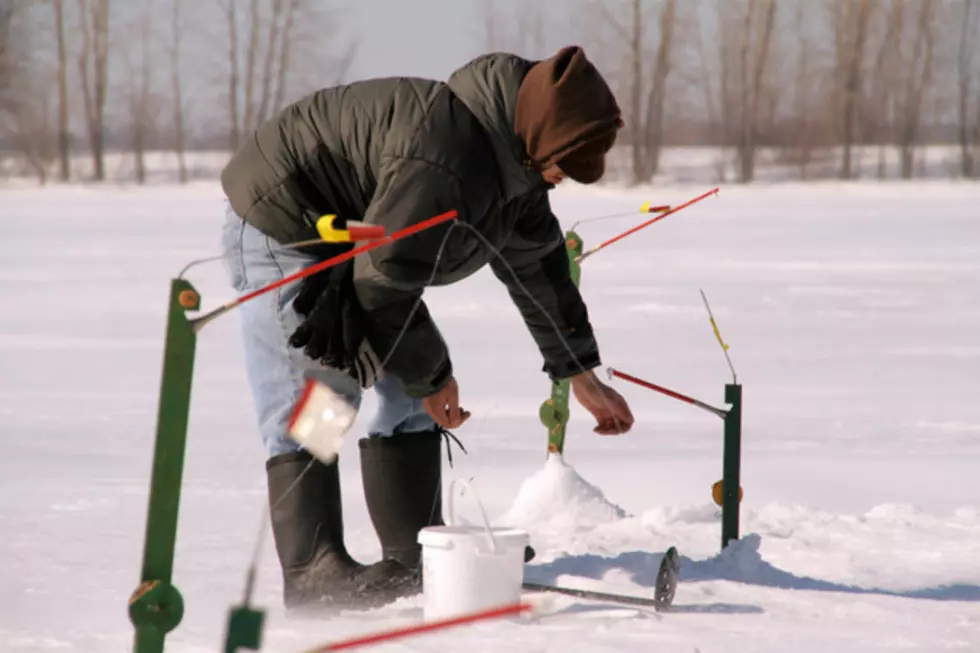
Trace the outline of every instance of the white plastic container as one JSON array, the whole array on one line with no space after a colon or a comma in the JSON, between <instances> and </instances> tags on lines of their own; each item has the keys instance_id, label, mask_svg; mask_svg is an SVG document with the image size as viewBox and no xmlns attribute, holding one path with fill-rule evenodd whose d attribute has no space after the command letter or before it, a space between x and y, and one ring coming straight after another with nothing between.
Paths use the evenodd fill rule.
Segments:
<instances>
[{"instance_id":1,"label":"white plastic container","mask_svg":"<svg viewBox=\"0 0 980 653\"><path fill-rule=\"evenodd\" d=\"M530 543L527 531L511 528L492 528L483 507L476 495L484 526L456 525L453 497L454 484L458 481L472 489L466 481L455 479L450 483L448 507L449 519L447 525L427 527L419 531L418 542L422 545L424 612L424 620L445 619L518 603L521 598L523 580L525 547Z\"/></svg>"}]
</instances>

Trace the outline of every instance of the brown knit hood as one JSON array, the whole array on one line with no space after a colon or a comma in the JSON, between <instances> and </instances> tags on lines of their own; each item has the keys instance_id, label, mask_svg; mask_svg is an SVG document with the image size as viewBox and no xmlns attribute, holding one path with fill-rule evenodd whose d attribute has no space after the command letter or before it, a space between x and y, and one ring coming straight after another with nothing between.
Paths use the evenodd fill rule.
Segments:
<instances>
[{"instance_id":1,"label":"brown knit hood","mask_svg":"<svg viewBox=\"0 0 980 653\"><path fill-rule=\"evenodd\" d=\"M612 92L603 77L578 46L571 46L562 49L551 58L536 63L528 72L519 89L515 113L515 132L524 144L529 158L539 170L557 163L564 173L579 183L593 183L603 176L605 168L605 156L614 143L618 129L622 127L621 111Z\"/></svg>"}]
</instances>

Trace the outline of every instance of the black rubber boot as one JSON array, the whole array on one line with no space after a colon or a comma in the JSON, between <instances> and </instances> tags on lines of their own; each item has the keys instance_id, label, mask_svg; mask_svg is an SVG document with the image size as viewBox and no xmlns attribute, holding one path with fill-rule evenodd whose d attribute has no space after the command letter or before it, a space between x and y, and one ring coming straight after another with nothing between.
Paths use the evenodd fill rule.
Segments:
<instances>
[{"instance_id":1,"label":"black rubber boot","mask_svg":"<svg viewBox=\"0 0 980 653\"><path fill-rule=\"evenodd\" d=\"M407 567L420 571L421 546L417 541L419 531L425 527L445 525L442 510L441 446L443 431L437 428L429 431L399 434L388 437L363 438L359 441L362 478L368 511L381 544L384 558L396 560ZM525 550L525 562L529 562L536 554L528 545Z\"/></svg>"},{"instance_id":2,"label":"black rubber boot","mask_svg":"<svg viewBox=\"0 0 980 653\"><path fill-rule=\"evenodd\" d=\"M442 434L437 429L422 432L404 433L386 437L363 438L359 441L362 478L365 497L369 514L381 544L384 558L394 560L411 569L420 569L421 546L417 542L418 532L426 526L444 525L442 510L441 448Z\"/></svg>"},{"instance_id":3,"label":"black rubber boot","mask_svg":"<svg viewBox=\"0 0 980 653\"><path fill-rule=\"evenodd\" d=\"M414 572L394 560L384 560L372 565L363 565L354 560L345 547L340 483L337 463L325 465L304 451L272 457L266 464L272 528L277 551L283 572L285 605L289 610L342 608L363 609L377 607L418 592L419 581Z\"/></svg>"}]
</instances>

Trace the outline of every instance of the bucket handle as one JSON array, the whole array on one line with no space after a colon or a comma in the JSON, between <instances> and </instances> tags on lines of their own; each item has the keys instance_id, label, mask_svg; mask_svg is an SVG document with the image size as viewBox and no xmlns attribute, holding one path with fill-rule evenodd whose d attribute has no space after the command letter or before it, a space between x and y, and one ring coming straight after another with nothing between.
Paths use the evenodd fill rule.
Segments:
<instances>
[{"instance_id":1,"label":"bucket handle","mask_svg":"<svg viewBox=\"0 0 980 653\"><path fill-rule=\"evenodd\" d=\"M469 481L458 477L451 480L449 485L448 502L449 525L453 526L456 525L456 518L454 498L454 488L457 482L463 483L473 496L480 511L488 537L493 548L494 554L500 554L500 550L496 539L493 534L487 514L481 501Z\"/></svg>"}]
</instances>

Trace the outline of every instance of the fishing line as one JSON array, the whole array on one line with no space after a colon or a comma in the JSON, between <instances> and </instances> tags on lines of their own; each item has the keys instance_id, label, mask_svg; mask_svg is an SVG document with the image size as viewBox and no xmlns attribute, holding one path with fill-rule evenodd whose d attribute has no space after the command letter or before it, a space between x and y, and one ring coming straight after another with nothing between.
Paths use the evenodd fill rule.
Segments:
<instances>
[{"instance_id":1,"label":"fishing line","mask_svg":"<svg viewBox=\"0 0 980 653\"><path fill-rule=\"evenodd\" d=\"M582 219L575 222L569 227L568 231L574 231L578 226L594 222L625 217L634 216L638 213L634 210L628 212L596 216Z\"/></svg>"},{"instance_id":2,"label":"fishing line","mask_svg":"<svg viewBox=\"0 0 980 653\"><path fill-rule=\"evenodd\" d=\"M268 252L272 250L278 251L296 249L303 247L314 245L322 245L324 241L320 238L316 238L287 244L282 244L276 243L276 247L271 247L242 248L241 253L259 254ZM177 278L183 278L186 273L191 269L205 263L220 261L229 257L227 254L221 254L208 257L192 260L183 268L177 276ZM270 237L266 240L272 240Z\"/></svg>"}]
</instances>

